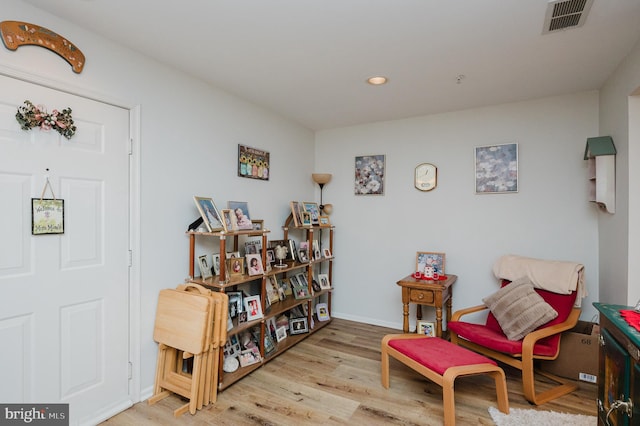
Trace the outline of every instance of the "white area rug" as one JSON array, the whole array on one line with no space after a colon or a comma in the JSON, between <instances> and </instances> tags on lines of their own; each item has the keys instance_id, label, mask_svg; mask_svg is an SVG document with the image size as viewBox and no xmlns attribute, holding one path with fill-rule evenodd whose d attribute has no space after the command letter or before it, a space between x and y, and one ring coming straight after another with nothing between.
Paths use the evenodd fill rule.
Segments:
<instances>
[{"instance_id":1,"label":"white area rug","mask_svg":"<svg viewBox=\"0 0 640 426\"><path fill-rule=\"evenodd\" d=\"M523 409L511 408L508 415L501 412L496 407L490 407L488 410L496 426L528 426L532 425L541 426L593 426L597 424L597 418L594 416L578 415L546 411L541 411L530 409Z\"/></svg>"}]
</instances>

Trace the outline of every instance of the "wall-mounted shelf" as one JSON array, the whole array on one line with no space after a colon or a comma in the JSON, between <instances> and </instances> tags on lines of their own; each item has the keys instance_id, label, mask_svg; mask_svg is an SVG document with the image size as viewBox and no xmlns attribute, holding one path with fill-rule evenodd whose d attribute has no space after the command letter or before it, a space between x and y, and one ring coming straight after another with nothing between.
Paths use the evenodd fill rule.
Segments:
<instances>
[{"instance_id":1,"label":"wall-mounted shelf","mask_svg":"<svg viewBox=\"0 0 640 426\"><path fill-rule=\"evenodd\" d=\"M610 213L615 213L615 161L616 149L610 136L588 138L585 151L584 159L588 161L589 187L589 201L596 203L602 209Z\"/></svg>"}]
</instances>

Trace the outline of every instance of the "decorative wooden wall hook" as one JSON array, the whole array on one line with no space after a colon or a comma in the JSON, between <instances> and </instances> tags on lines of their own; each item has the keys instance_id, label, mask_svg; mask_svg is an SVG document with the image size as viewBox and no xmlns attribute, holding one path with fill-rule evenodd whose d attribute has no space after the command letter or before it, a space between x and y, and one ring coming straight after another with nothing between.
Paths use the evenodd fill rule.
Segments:
<instances>
[{"instance_id":1,"label":"decorative wooden wall hook","mask_svg":"<svg viewBox=\"0 0 640 426\"><path fill-rule=\"evenodd\" d=\"M81 73L85 63L85 56L76 46L56 33L46 28L33 24L17 21L2 21L0 24L0 34L7 49L16 51L19 46L26 45L36 45L50 50L56 53L62 57L71 65L74 72Z\"/></svg>"}]
</instances>

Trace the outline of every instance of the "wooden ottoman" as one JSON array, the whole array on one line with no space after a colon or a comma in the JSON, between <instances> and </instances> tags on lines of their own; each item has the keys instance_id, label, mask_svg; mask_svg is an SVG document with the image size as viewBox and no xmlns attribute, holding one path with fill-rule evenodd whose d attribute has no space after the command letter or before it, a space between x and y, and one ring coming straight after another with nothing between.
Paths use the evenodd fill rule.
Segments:
<instances>
[{"instance_id":1,"label":"wooden ottoman","mask_svg":"<svg viewBox=\"0 0 640 426\"><path fill-rule=\"evenodd\" d=\"M494 379L496 388L498 409L504 413L509 413L509 407L505 376L503 371L495 361L481 355L437 337L429 337L416 334L391 334L384 337L381 344L381 378L383 387L389 388L389 356L391 356L442 387L443 391L444 425L455 425L454 382L457 377L479 374L488 374Z\"/></svg>"}]
</instances>

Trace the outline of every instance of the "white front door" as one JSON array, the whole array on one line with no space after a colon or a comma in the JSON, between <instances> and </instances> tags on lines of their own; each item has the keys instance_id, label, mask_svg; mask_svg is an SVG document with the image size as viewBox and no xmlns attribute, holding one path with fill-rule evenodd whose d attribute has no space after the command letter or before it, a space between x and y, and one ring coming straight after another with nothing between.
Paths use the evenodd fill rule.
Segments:
<instances>
[{"instance_id":1,"label":"white front door","mask_svg":"<svg viewBox=\"0 0 640 426\"><path fill-rule=\"evenodd\" d=\"M127 110L0 75L0 345L0 400L4 403L70 403L70 424L86 424L131 405L128 376L129 362L129 114ZM15 116L18 108L25 100L45 105L49 111L71 107L77 133L69 140L53 130L21 130ZM64 234L31 235L31 199L41 197L47 176L56 198L64 200ZM48 189L43 198L54 198Z\"/></svg>"}]
</instances>

